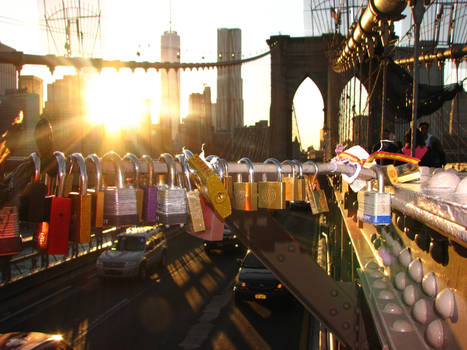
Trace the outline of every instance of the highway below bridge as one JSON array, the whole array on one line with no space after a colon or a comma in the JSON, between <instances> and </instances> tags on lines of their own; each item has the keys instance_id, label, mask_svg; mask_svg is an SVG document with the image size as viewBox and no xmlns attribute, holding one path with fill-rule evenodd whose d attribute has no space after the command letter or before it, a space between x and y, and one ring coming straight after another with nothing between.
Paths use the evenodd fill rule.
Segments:
<instances>
[{"instance_id":1,"label":"highway below bridge","mask_svg":"<svg viewBox=\"0 0 467 350\"><path fill-rule=\"evenodd\" d=\"M310 331L310 317L301 304L291 296L278 303L267 303L245 302L239 305L234 303L232 290L233 280L238 268L238 258L243 256L244 250L205 253L200 240L178 230L168 233L168 267L153 267L149 280L102 280L97 277L95 266L96 254L80 258L87 261L80 267L46 282L27 289L7 300L3 300L0 309L0 333L16 331L38 331L48 333L59 333L76 349L296 349L305 348Z\"/></svg>"}]
</instances>

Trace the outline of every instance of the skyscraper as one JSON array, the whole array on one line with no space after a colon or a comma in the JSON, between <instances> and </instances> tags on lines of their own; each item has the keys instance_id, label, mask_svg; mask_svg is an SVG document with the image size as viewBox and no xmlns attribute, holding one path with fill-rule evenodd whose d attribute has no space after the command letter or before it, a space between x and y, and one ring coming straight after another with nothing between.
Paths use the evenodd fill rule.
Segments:
<instances>
[{"instance_id":1,"label":"skyscraper","mask_svg":"<svg viewBox=\"0 0 467 350\"><path fill-rule=\"evenodd\" d=\"M180 73L178 69L171 69L169 70L161 70L161 92L160 123L163 141L169 148L178 138L180 121ZM171 30L164 32L161 38L161 62L180 63L180 36L174 31Z\"/></svg>"},{"instance_id":2,"label":"skyscraper","mask_svg":"<svg viewBox=\"0 0 467 350\"><path fill-rule=\"evenodd\" d=\"M216 132L226 132L232 135L235 128L243 126L243 106L242 89L241 66L237 65L218 68L217 73L217 90L216 113L216 119L215 128ZM218 62L224 62L233 61L241 59L241 30L237 28L231 29L222 28L218 30Z\"/></svg>"}]
</instances>

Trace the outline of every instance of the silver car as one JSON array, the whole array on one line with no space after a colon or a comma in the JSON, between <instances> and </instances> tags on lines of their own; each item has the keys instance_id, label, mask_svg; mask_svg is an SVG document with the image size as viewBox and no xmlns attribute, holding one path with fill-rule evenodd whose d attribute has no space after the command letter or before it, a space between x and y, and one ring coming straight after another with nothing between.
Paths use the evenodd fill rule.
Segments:
<instances>
[{"instance_id":1,"label":"silver car","mask_svg":"<svg viewBox=\"0 0 467 350\"><path fill-rule=\"evenodd\" d=\"M129 229L124 233L119 234L111 247L103 252L98 258L96 263L97 273L99 277L111 277L122 278L138 277L143 280L148 277L148 270L155 265L167 266L167 245L162 226L158 226L145 228L133 228Z\"/></svg>"}]
</instances>

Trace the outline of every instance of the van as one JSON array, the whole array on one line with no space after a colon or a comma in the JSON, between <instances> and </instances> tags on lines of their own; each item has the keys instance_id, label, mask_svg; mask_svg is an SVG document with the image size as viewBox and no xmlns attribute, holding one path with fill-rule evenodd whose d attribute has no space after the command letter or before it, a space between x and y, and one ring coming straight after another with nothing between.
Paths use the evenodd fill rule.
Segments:
<instances>
[{"instance_id":1,"label":"van","mask_svg":"<svg viewBox=\"0 0 467 350\"><path fill-rule=\"evenodd\" d=\"M148 279L148 271L153 267L157 265L165 267L167 264L167 245L162 225L142 227L127 228L126 232L118 234L111 247L105 250L98 258L96 262L97 275L100 277L106 277L125 278L138 277L142 280Z\"/></svg>"}]
</instances>

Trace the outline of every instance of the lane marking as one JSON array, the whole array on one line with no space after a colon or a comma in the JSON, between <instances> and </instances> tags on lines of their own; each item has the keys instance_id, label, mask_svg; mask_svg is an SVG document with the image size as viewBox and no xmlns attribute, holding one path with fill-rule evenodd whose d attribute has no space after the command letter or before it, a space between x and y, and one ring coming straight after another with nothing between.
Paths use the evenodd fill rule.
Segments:
<instances>
[{"instance_id":1,"label":"lane marking","mask_svg":"<svg viewBox=\"0 0 467 350\"><path fill-rule=\"evenodd\" d=\"M1 323L24 312L40 304L45 302L50 299L72 288L71 286L67 286L63 288L50 295L43 298L19 310L18 310L12 314L8 315L1 319L0 318L0 323Z\"/></svg>"},{"instance_id":2,"label":"lane marking","mask_svg":"<svg viewBox=\"0 0 467 350\"><path fill-rule=\"evenodd\" d=\"M108 319L109 317L130 303L130 299L125 298L113 306L97 317L86 329L81 332L73 339L72 344L75 345L83 339L88 333Z\"/></svg>"}]
</instances>

